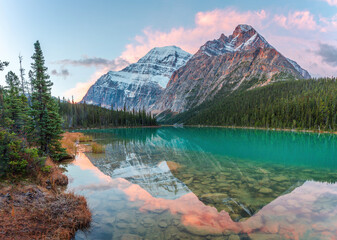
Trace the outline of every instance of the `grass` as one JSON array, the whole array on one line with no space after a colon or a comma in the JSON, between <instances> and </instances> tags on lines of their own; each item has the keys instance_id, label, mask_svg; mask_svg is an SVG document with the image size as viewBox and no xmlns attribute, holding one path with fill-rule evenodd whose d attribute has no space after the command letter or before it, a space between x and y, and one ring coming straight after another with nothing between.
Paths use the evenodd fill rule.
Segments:
<instances>
[{"instance_id":1,"label":"grass","mask_svg":"<svg viewBox=\"0 0 337 240\"><path fill-rule=\"evenodd\" d=\"M65 148L67 153L74 158L75 154L76 156L77 147L77 143L80 142L91 142L92 140L92 136L88 136L78 132L67 132L63 134L62 133L63 138L61 141L62 147Z\"/></svg>"},{"instance_id":2,"label":"grass","mask_svg":"<svg viewBox=\"0 0 337 240\"><path fill-rule=\"evenodd\" d=\"M79 142L91 142L93 140L92 136L84 135L83 134L79 136Z\"/></svg>"},{"instance_id":3,"label":"grass","mask_svg":"<svg viewBox=\"0 0 337 240\"><path fill-rule=\"evenodd\" d=\"M84 197L69 193L53 194L41 187L33 185L27 186L17 186L3 187L0 193L0 239L70 239L74 237L77 229L87 228L91 220L91 214L88 208L87 203Z\"/></svg>"},{"instance_id":4,"label":"grass","mask_svg":"<svg viewBox=\"0 0 337 240\"><path fill-rule=\"evenodd\" d=\"M105 147L95 142L94 141L91 145L92 149L92 152L95 153L104 153L105 151Z\"/></svg>"}]
</instances>

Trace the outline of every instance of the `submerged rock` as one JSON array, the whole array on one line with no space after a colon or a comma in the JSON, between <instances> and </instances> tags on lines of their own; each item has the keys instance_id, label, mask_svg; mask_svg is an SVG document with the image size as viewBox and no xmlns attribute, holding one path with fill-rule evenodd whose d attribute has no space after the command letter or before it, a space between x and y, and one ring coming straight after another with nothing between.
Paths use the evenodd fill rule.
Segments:
<instances>
[{"instance_id":1,"label":"submerged rock","mask_svg":"<svg viewBox=\"0 0 337 240\"><path fill-rule=\"evenodd\" d=\"M234 234L233 234L229 236L228 240L240 240L240 237L238 235Z\"/></svg>"},{"instance_id":2,"label":"submerged rock","mask_svg":"<svg viewBox=\"0 0 337 240\"><path fill-rule=\"evenodd\" d=\"M283 176L278 176L276 177L272 177L271 179L275 181L280 182L287 181L288 180L287 177Z\"/></svg>"},{"instance_id":3,"label":"submerged rock","mask_svg":"<svg viewBox=\"0 0 337 240\"><path fill-rule=\"evenodd\" d=\"M167 222L164 220L160 220L158 224L159 227L163 228L167 228L168 226Z\"/></svg>"},{"instance_id":4,"label":"submerged rock","mask_svg":"<svg viewBox=\"0 0 337 240\"><path fill-rule=\"evenodd\" d=\"M272 193L274 191L272 189L264 187L262 187L261 189L260 187L259 193L268 194L268 193Z\"/></svg>"},{"instance_id":5,"label":"submerged rock","mask_svg":"<svg viewBox=\"0 0 337 240\"><path fill-rule=\"evenodd\" d=\"M229 196L225 193L206 193L208 194L204 194L200 196L200 200L208 202L223 202L221 201Z\"/></svg>"},{"instance_id":6,"label":"submerged rock","mask_svg":"<svg viewBox=\"0 0 337 240\"><path fill-rule=\"evenodd\" d=\"M143 238L137 235L133 234L123 234L121 238L121 240L139 240L143 239Z\"/></svg>"},{"instance_id":7,"label":"submerged rock","mask_svg":"<svg viewBox=\"0 0 337 240\"><path fill-rule=\"evenodd\" d=\"M147 218L143 218L141 222L141 224L145 227L151 227L153 226L155 222L152 218L146 217Z\"/></svg>"}]
</instances>

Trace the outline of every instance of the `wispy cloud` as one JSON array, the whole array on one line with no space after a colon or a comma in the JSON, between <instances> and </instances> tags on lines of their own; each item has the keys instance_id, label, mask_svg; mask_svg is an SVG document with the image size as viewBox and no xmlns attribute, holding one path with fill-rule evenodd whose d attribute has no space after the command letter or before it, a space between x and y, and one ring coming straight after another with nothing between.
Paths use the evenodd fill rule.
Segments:
<instances>
[{"instance_id":1,"label":"wispy cloud","mask_svg":"<svg viewBox=\"0 0 337 240\"><path fill-rule=\"evenodd\" d=\"M123 68L129 64L129 62L124 59L120 58L118 58L111 60L95 57L89 57L85 56L81 59L75 60L69 59L65 59L55 62L57 64L67 65L78 66L89 67L104 68L108 67L112 70L118 70L122 68Z\"/></svg>"},{"instance_id":2,"label":"wispy cloud","mask_svg":"<svg viewBox=\"0 0 337 240\"><path fill-rule=\"evenodd\" d=\"M73 97L76 102L80 102L90 87L92 85L93 85L98 78L109 71L117 71L131 64L126 60L120 57L115 59L111 60L95 57L86 57L86 56L81 59L76 60L66 59L55 62L56 64L60 64L63 66L87 67L96 67L96 72L92 75L88 81L84 82L78 82L75 87L70 89L64 93L65 97L69 98Z\"/></svg>"},{"instance_id":3,"label":"wispy cloud","mask_svg":"<svg viewBox=\"0 0 337 240\"><path fill-rule=\"evenodd\" d=\"M337 47L335 46L324 43L319 43L319 49L316 51L315 52L316 54L322 57L323 62L324 62L330 65L330 66L337 67Z\"/></svg>"},{"instance_id":4,"label":"wispy cloud","mask_svg":"<svg viewBox=\"0 0 337 240\"><path fill-rule=\"evenodd\" d=\"M55 69L54 68L51 72L51 75L57 76L65 78L67 78L70 74L68 69L62 69L59 71L58 71Z\"/></svg>"}]
</instances>

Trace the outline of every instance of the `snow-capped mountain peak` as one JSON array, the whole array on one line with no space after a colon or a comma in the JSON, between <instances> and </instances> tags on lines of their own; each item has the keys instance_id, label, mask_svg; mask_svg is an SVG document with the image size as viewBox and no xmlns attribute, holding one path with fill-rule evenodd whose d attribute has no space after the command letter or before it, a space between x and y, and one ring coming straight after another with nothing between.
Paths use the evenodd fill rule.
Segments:
<instances>
[{"instance_id":1,"label":"snow-capped mountain peak","mask_svg":"<svg viewBox=\"0 0 337 240\"><path fill-rule=\"evenodd\" d=\"M175 46L169 46L167 47L157 47L152 49L136 63L130 65L120 71L110 71L99 78L94 85L90 87L82 102L85 101L88 103L110 107L112 104L114 108L122 109L125 104L127 108L136 110L144 108L148 109L156 100L166 86L173 72L186 64L192 55Z\"/></svg>"},{"instance_id":2,"label":"snow-capped mountain peak","mask_svg":"<svg viewBox=\"0 0 337 240\"><path fill-rule=\"evenodd\" d=\"M273 48L254 28L248 25L242 25L237 26L233 32L233 34L227 37L222 33L219 39L215 39L211 41L206 42L200 49L196 55L197 56L204 54L211 56L217 56L222 55L228 53L233 53L239 51L246 51L259 48Z\"/></svg>"},{"instance_id":3,"label":"snow-capped mountain peak","mask_svg":"<svg viewBox=\"0 0 337 240\"><path fill-rule=\"evenodd\" d=\"M156 47L150 50L145 56L140 59L137 63L148 63L159 64L168 65L174 67L178 67L178 68L185 63L185 60L190 58L191 56L192 55L184 51L180 48L175 46L167 46L165 47Z\"/></svg>"}]
</instances>

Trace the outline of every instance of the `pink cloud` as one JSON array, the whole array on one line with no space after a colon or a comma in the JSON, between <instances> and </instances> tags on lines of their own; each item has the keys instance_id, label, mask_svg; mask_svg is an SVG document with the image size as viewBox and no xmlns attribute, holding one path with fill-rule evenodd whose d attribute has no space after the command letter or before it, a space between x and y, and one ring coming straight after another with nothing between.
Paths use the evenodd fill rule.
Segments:
<instances>
[{"instance_id":1,"label":"pink cloud","mask_svg":"<svg viewBox=\"0 0 337 240\"><path fill-rule=\"evenodd\" d=\"M329 5L333 6L337 6L337 0L322 0L328 3Z\"/></svg>"},{"instance_id":2,"label":"pink cloud","mask_svg":"<svg viewBox=\"0 0 337 240\"><path fill-rule=\"evenodd\" d=\"M314 16L310 11L302 11L290 12L285 15L280 14L278 15L270 13L265 10L255 11L246 11L242 12L232 8L225 9L216 9L211 11L199 12L195 15L195 26L190 28L175 27L166 32L153 29L149 27L144 29L142 34L135 36L132 42L126 45L124 50L118 59L128 62L133 63L143 56L150 50L155 47L175 45L193 54L207 41L219 37L221 33L229 35L238 24L250 24L265 37L277 49L286 56L296 61L303 67L309 70L313 76L326 76L337 75L337 69L322 63L321 59L313 54L309 49L313 50L318 47L318 42L322 40L333 39L334 34L337 29L337 14L330 18ZM75 96L76 101L81 100L91 85L102 75L106 73L110 70L120 70L107 67L97 69L96 73L92 75L88 82L84 83L78 83L75 87L66 92L67 97ZM336 0L330 0L333 4Z\"/></svg>"},{"instance_id":3,"label":"pink cloud","mask_svg":"<svg viewBox=\"0 0 337 240\"><path fill-rule=\"evenodd\" d=\"M73 96L75 102L80 102L83 98L87 92L90 87L96 82L99 77L111 70L109 67L105 67L98 70L90 77L89 81L85 82L78 82L75 86L75 87L70 89L64 93L64 95L65 97L71 99Z\"/></svg>"},{"instance_id":4,"label":"pink cloud","mask_svg":"<svg viewBox=\"0 0 337 240\"><path fill-rule=\"evenodd\" d=\"M275 15L274 20L276 23L282 27L287 29L294 28L306 30L316 30L318 27L318 25L314 19L314 16L308 11L297 11L295 12L289 13L288 16L280 15Z\"/></svg>"},{"instance_id":5,"label":"pink cloud","mask_svg":"<svg viewBox=\"0 0 337 240\"><path fill-rule=\"evenodd\" d=\"M232 8L228 9L216 9L212 11L202 12L198 12L195 17L195 27L191 28L185 28L181 27L177 28L173 28L168 32L157 31L147 27L143 32L143 36L136 36L133 43L126 45L126 50L122 53L121 58L125 59L130 62L134 62L136 61L154 47L158 47L172 45L178 46L191 53L195 53L202 44L209 40L220 36L221 33L231 34L231 33L238 24L248 23L257 28L261 28L264 26L263 21L267 18L267 14L265 10L240 12Z\"/></svg>"}]
</instances>

